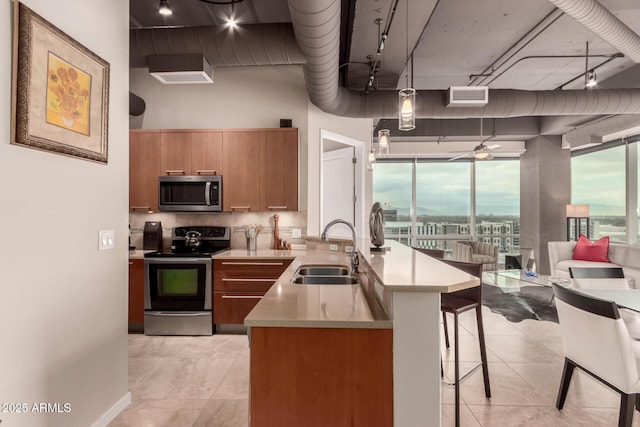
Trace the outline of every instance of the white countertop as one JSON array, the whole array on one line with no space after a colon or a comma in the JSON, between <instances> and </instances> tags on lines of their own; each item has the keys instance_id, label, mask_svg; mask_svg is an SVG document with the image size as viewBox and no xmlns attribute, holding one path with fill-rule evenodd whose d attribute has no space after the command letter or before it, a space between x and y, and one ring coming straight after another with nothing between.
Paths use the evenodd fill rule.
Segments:
<instances>
[{"instance_id":1,"label":"white countertop","mask_svg":"<svg viewBox=\"0 0 640 427\"><path fill-rule=\"evenodd\" d=\"M431 292L446 293L460 290L479 285L480 279L395 241L387 240L383 246L388 249L384 252L370 251L371 244L369 240L358 239L358 249L361 255L361 262L366 261L372 268L385 290L393 292Z\"/></svg>"},{"instance_id":2,"label":"white countertop","mask_svg":"<svg viewBox=\"0 0 640 427\"><path fill-rule=\"evenodd\" d=\"M303 256L307 255L307 250L286 250L264 249L260 249L255 251L251 251L244 249L231 249L226 251L213 255L212 259L231 258L250 258L254 259L267 258L278 258L293 259L299 256Z\"/></svg>"}]
</instances>

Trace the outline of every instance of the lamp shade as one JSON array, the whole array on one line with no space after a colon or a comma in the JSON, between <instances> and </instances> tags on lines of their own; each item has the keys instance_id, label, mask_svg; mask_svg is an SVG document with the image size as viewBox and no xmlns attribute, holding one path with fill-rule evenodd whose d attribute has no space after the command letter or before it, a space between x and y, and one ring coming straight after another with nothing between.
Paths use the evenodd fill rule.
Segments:
<instances>
[{"instance_id":1,"label":"lamp shade","mask_svg":"<svg viewBox=\"0 0 640 427\"><path fill-rule=\"evenodd\" d=\"M590 213L589 204L578 204L574 205L568 204L570 205L566 205L566 218L585 218L589 217Z\"/></svg>"}]
</instances>

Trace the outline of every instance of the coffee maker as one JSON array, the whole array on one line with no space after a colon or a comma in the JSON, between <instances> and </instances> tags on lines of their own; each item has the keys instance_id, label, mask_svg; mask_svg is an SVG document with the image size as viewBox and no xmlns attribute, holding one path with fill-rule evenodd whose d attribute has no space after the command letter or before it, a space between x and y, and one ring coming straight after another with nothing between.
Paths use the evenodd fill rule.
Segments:
<instances>
[{"instance_id":1,"label":"coffee maker","mask_svg":"<svg viewBox=\"0 0 640 427\"><path fill-rule=\"evenodd\" d=\"M162 225L160 221L147 221L144 226L143 235L143 250L147 250L162 251L163 246L162 237Z\"/></svg>"}]
</instances>

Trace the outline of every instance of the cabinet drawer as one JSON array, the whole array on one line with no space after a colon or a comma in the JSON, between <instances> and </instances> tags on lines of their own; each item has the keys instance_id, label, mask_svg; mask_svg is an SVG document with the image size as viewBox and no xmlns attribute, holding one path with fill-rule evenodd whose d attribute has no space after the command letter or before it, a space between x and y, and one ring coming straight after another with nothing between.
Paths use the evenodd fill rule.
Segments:
<instances>
[{"instance_id":1,"label":"cabinet drawer","mask_svg":"<svg viewBox=\"0 0 640 427\"><path fill-rule=\"evenodd\" d=\"M270 289L272 285L276 282L277 278L250 278L242 277L244 278L234 277L216 276L214 279L214 285L213 287L214 291L225 291L248 292L259 292L264 293Z\"/></svg>"},{"instance_id":2,"label":"cabinet drawer","mask_svg":"<svg viewBox=\"0 0 640 427\"><path fill-rule=\"evenodd\" d=\"M213 297L214 301L213 305L214 321L215 324L243 324L244 319L260 300L264 294L258 292L254 293L248 292L214 292Z\"/></svg>"},{"instance_id":3,"label":"cabinet drawer","mask_svg":"<svg viewBox=\"0 0 640 427\"><path fill-rule=\"evenodd\" d=\"M284 271L288 267L292 260L288 259L267 259L259 260L237 259L216 259L214 262L214 275L229 278L272 278L277 279Z\"/></svg>"}]
</instances>

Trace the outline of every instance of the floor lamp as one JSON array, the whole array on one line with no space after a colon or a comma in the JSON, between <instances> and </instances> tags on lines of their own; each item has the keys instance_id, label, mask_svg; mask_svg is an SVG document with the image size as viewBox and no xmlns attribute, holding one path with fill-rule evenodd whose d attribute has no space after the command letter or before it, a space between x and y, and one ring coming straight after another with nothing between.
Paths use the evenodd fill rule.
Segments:
<instances>
[{"instance_id":1,"label":"floor lamp","mask_svg":"<svg viewBox=\"0 0 640 427\"><path fill-rule=\"evenodd\" d=\"M589 215L589 204L578 204L574 205L568 204L566 206L567 228L567 241L571 241L571 223L573 222L574 227L575 231L575 240L579 240L578 239L580 232L581 220L586 218L586 233L588 238L590 234Z\"/></svg>"}]
</instances>

